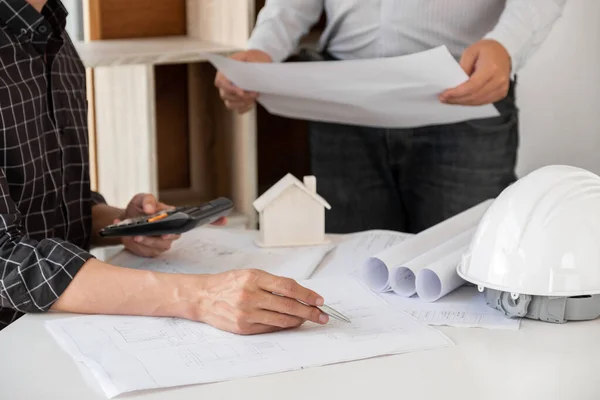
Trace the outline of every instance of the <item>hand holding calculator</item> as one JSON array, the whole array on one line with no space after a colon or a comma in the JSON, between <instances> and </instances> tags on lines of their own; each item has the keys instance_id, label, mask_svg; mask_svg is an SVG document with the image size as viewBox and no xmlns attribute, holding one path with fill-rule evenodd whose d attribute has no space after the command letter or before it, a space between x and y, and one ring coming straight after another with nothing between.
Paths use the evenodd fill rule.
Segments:
<instances>
[{"instance_id":1,"label":"hand holding calculator","mask_svg":"<svg viewBox=\"0 0 600 400\"><path fill-rule=\"evenodd\" d=\"M110 225L99 232L102 237L148 236L157 236L183 233L193 229L199 226L212 223L223 217L229 215L233 208L233 202L226 198L219 198L197 206L190 206L178 207L172 210L167 210L151 215L129 218L116 224Z\"/></svg>"}]
</instances>

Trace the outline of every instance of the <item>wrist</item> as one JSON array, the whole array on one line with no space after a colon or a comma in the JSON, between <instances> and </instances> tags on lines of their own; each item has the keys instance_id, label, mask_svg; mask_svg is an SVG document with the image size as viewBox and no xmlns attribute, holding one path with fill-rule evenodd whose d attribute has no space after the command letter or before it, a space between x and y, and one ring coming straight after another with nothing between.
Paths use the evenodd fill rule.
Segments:
<instances>
[{"instance_id":1,"label":"wrist","mask_svg":"<svg viewBox=\"0 0 600 400\"><path fill-rule=\"evenodd\" d=\"M492 32L484 37L481 41L493 43L496 47L501 49L508 59L510 64L511 73L515 71L516 67L516 61L515 57L518 55L520 50L524 44L514 40L510 37L497 32Z\"/></svg>"},{"instance_id":2,"label":"wrist","mask_svg":"<svg viewBox=\"0 0 600 400\"><path fill-rule=\"evenodd\" d=\"M105 204L99 204L92 207L92 244L100 246L109 245L117 245L122 244L120 238L104 238L100 237L99 232L107 226L112 224L115 219L123 219L125 215L125 211L121 209L109 206Z\"/></svg>"},{"instance_id":3,"label":"wrist","mask_svg":"<svg viewBox=\"0 0 600 400\"><path fill-rule=\"evenodd\" d=\"M121 218L125 216L125 210L120 208L113 207L106 204L97 204L92 207L92 215L94 219L101 220L103 221L117 218Z\"/></svg>"},{"instance_id":4,"label":"wrist","mask_svg":"<svg viewBox=\"0 0 600 400\"><path fill-rule=\"evenodd\" d=\"M263 50L250 48L250 49L246 50L245 53L245 57L250 61L255 62L272 63L273 61L273 57L267 52Z\"/></svg>"},{"instance_id":5,"label":"wrist","mask_svg":"<svg viewBox=\"0 0 600 400\"><path fill-rule=\"evenodd\" d=\"M161 310L157 310L159 314L196 321L203 321L207 307L207 301L208 297L206 288L207 284L208 276L204 275L163 274L162 274L156 278L160 286L164 287L166 291L162 305L160 306Z\"/></svg>"}]
</instances>

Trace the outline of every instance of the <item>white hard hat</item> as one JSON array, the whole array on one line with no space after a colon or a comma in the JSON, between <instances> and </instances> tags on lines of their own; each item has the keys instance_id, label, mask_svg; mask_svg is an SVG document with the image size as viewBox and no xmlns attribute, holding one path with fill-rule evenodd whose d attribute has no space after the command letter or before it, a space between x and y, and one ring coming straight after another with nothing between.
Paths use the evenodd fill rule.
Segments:
<instances>
[{"instance_id":1,"label":"white hard hat","mask_svg":"<svg viewBox=\"0 0 600 400\"><path fill-rule=\"evenodd\" d=\"M519 309L521 314L527 314L526 307L519 308L519 299L529 302L537 296L562 297L561 304L553 306L566 309L569 305L565 297L600 294L600 177L583 169L567 166L549 166L537 170L519 180L502 192L489 208L481 220L469 248L457 269L459 276L478 286L481 291L488 289L492 297L486 300L498 303L504 301L505 305L494 304L508 314ZM562 317L548 318L554 322L564 322L567 317L563 311ZM600 296L593 300L598 306L600 315ZM544 307L552 307L547 303Z\"/></svg>"}]
</instances>

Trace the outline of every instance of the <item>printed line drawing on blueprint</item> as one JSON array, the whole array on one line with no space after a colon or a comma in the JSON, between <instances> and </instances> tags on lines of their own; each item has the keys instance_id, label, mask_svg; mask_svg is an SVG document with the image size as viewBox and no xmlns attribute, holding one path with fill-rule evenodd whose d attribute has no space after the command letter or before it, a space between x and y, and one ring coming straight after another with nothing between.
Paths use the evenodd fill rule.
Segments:
<instances>
[{"instance_id":1,"label":"printed line drawing on blueprint","mask_svg":"<svg viewBox=\"0 0 600 400\"><path fill-rule=\"evenodd\" d=\"M178 354L185 366L189 368L211 368L232 366L242 363L255 362L261 360L267 360L270 355L286 351L276 343L268 341L261 342L238 344L234 345L217 343L204 346L197 346L179 349Z\"/></svg>"},{"instance_id":2,"label":"printed line drawing on blueprint","mask_svg":"<svg viewBox=\"0 0 600 400\"><path fill-rule=\"evenodd\" d=\"M382 317L373 313L372 307L355 305L352 307L344 307L343 302L332 302L328 305L338 310L348 317L353 322L349 324L345 322L334 319L330 319L327 325L321 326L311 323L307 323L298 329L308 336L325 336L334 341L354 342L359 341L369 341L378 339L383 336L390 334L396 335L404 333L404 329L400 326L392 325L371 324L369 320L375 320Z\"/></svg>"},{"instance_id":3,"label":"printed line drawing on blueprint","mask_svg":"<svg viewBox=\"0 0 600 400\"><path fill-rule=\"evenodd\" d=\"M481 314L459 311L448 311L426 310L406 310L407 313L422 322L426 323L440 320L444 320L448 323L456 322L460 322L464 324L468 324L479 325L483 323L486 318L490 317L485 314Z\"/></svg>"},{"instance_id":4,"label":"printed line drawing on blueprint","mask_svg":"<svg viewBox=\"0 0 600 400\"><path fill-rule=\"evenodd\" d=\"M132 350L173 348L177 348L177 354L186 367L223 367L244 362L252 362L266 359L267 355L284 351L278 344L270 341L248 342L243 341L227 343L227 340L237 336L217 330L209 326L197 324L189 321L177 319L155 319L156 324L147 324L141 327L137 324L122 323L114 326L114 331Z\"/></svg>"},{"instance_id":5,"label":"printed line drawing on blueprint","mask_svg":"<svg viewBox=\"0 0 600 400\"><path fill-rule=\"evenodd\" d=\"M133 348L160 348L196 344L205 340L233 338L233 335L229 333L215 329L207 325L196 324L182 319L158 318L147 318L144 324L139 324L135 322L126 321L115 325L112 328L117 336L125 343Z\"/></svg>"},{"instance_id":6,"label":"printed line drawing on blueprint","mask_svg":"<svg viewBox=\"0 0 600 400\"><path fill-rule=\"evenodd\" d=\"M356 279L347 277L328 280L311 280L304 282L306 286L323 294L327 303L349 317L352 323L344 323L332 320L325 326L308 323L299 328L257 336L242 336L226 333L201 323L176 319L121 316L84 316L47 321L46 327L52 335L73 358L90 369L108 397L131 391L219 381L274 373L392 354L426 350L453 345L452 341L440 332L420 323L403 312L397 311L370 291Z\"/></svg>"}]
</instances>

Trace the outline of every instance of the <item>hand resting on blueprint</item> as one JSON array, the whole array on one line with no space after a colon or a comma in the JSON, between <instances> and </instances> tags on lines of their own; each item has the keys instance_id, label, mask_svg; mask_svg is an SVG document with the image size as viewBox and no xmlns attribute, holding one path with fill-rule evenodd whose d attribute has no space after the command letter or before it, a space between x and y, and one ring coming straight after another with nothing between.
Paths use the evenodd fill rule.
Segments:
<instances>
[{"instance_id":1,"label":"hand resting on blueprint","mask_svg":"<svg viewBox=\"0 0 600 400\"><path fill-rule=\"evenodd\" d=\"M220 96L228 109L235 111L241 114L246 113L254 107L258 94L253 92L247 92L237 87L220 72L218 72L215 81L215 85L219 90ZM272 58L265 52L258 50L249 50L234 54L231 58L238 61L251 62L257 62L268 63L272 62Z\"/></svg>"},{"instance_id":2,"label":"hand resting on blueprint","mask_svg":"<svg viewBox=\"0 0 600 400\"><path fill-rule=\"evenodd\" d=\"M240 334L252 334L272 332L298 327L308 320L322 325L328 323L328 316L315 307L323 305L324 301L322 297L313 291L302 286L292 279L278 277L260 270L237 270L223 273L207 277L205 300L199 303L199 319L217 328Z\"/></svg>"},{"instance_id":3,"label":"hand resting on blueprint","mask_svg":"<svg viewBox=\"0 0 600 400\"><path fill-rule=\"evenodd\" d=\"M324 298L291 279L277 276L258 270L237 270L214 274L173 274L117 267L92 258L86 262L50 309L54 311L84 314L125 315L181 318L205 323L221 330L243 335L271 332L298 327L308 320L322 325L328 323L328 317L316 307L324 304Z\"/></svg>"}]
</instances>

